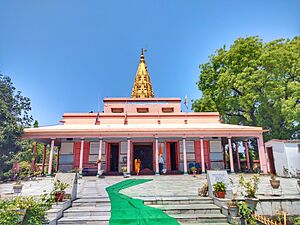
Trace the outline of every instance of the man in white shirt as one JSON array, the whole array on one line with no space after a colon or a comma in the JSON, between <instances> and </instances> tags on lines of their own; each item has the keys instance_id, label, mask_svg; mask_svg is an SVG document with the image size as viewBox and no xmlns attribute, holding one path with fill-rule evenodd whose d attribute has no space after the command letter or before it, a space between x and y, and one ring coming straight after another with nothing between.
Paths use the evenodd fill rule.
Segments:
<instances>
[{"instance_id":1,"label":"man in white shirt","mask_svg":"<svg viewBox=\"0 0 300 225\"><path fill-rule=\"evenodd\" d=\"M162 155L163 154L160 154L159 163L159 174L162 174L163 167L164 163L164 159Z\"/></svg>"}]
</instances>

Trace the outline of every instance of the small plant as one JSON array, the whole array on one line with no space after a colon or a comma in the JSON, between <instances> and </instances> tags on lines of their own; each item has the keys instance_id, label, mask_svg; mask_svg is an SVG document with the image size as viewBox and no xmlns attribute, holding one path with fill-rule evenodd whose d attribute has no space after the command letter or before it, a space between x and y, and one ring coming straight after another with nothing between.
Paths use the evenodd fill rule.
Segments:
<instances>
[{"instance_id":1,"label":"small plant","mask_svg":"<svg viewBox=\"0 0 300 225\"><path fill-rule=\"evenodd\" d=\"M208 183L207 182L203 184L201 188L199 188L198 193L199 196L203 197L207 197L208 195Z\"/></svg>"},{"instance_id":2,"label":"small plant","mask_svg":"<svg viewBox=\"0 0 300 225\"><path fill-rule=\"evenodd\" d=\"M243 219L248 223L246 224L254 225L258 224L256 223L256 219L254 217L254 210L248 207L246 203L244 202L238 202L238 204L239 212L242 218Z\"/></svg>"},{"instance_id":3,"label":"small plant","mask_svg":"<svg viewBox=\"0 0 300 225\"><path fill-rule=\"evenodd\" d=\"M224 198L226 193L226 187L225 183L221 182L218 182L213 185L215 196L216 194L216 197L220 198Z\"/></svg>"},{"instance_id":4,"label":"small plant","mask_svg":"<svg viewBox=\"0 0 300 225\"><path fill-rule=\"evenodd\" d=\"M250 177L250 179L246 180L242 174L239 177L239 185L244 188L245 193L242 192L242 196L243 195L248 198L256 198L256 196L255 195L258 189L258 186L260 179L259 175L256 174Z\"/></svg>"},{"instance_id":5,"label":"small plant","mask_svg":"<svg viewBox=\"0 0 300 225\"><path fill-rule=\"evenodd\" d=\"M127 173L127 167L125 166L124 165L121 169L123 173Z\"/></svg>"},{"instance_id":6,"label":"small plant","mask_svg":"<svg viewBox=\"0 0 300 225\"><path fill-rule=\"evenodd\" d=\"M58 202L59 202L63 201L65 193L66 188L70 185L69 184L62 182L59 180L58 180L54 182L54 187L53 192L55 196L55 200Z\"/></svg>"},{"instance_id":7,"label":"small plant","mask_svg":"<svg viewBox=\"0 0 300 225\"><path fill-rule=\"evenodd\" d=\"M196 167L192 167L191 170L193 173L196 172L197 172L197 168Z\"/></svg>"}]
</instances>

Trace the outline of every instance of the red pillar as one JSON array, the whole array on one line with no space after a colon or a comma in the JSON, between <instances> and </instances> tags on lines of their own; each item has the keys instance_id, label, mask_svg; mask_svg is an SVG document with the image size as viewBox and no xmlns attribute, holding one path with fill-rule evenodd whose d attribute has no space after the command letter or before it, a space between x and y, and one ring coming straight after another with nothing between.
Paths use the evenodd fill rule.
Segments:
<instances>
[{"instance_id":1,"label":"red pillar","mask_svg":"<svg viewBox=\"0 0 300 225\"><path fill-rule=\"evenodd\" d=\"M235 143L236 153L237 160L238 170L239 172L241 170L241 166L240 161L238 149L238 143Z\"/></svg>"},{"instance_id":2,"label":"red pillar","mask_svg":"<svg viewBox=\"0 0 300 225\"><path fill-rule=\"evenodd\" d=\"M33 156L31 164L31 172L34 173L35 169L35 165L36 151L36 142L34 142L33 151Z\"/></svg>"},{"instance_id":3,"label":"red pillar","mask_svg":"<svg viewBox=\"0 0 300 225\"><path fill-rule=\"evenodd\" d=\"M59 165L60 153L60 148L62 147L58 147L57 157L56 168L56 173L59 169Z\"/></svg>"},{"instance_id":4,"label":"red pillar","mask_svg":"<svg viewBox=\"0 0 300 225\"><path fill-rule=\"evenodd\" d=\"M46 174L45 173L45 166L46 158L47 144L44 144L43 156L42 163L42 175Z\"/></svg>"},{"instance_id":5,"label":"red pillar","mask_svg":"<svg viewBox=\"0 0 300 225\"><path fill-rule=\"evenodd\" d=\"M247 170L250 170L251 168L250 164L250 160L248 146L248 142L246 141L242 142L244 143L245 152L246 160Z\"/></svg>"}]
</instances>

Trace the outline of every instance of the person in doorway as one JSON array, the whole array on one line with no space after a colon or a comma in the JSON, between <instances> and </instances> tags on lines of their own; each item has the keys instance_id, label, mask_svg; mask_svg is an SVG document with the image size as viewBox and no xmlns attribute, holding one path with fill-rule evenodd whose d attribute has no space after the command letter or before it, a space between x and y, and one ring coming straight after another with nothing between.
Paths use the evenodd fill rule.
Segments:
<instances>
[{"instance_id":1,"label":"person in doorway","mask_svg":"<svg viewBox=\"0 0 300 225\"><path fill-rule=\"evenodd\" d=\"M139 175L140 169L140 164L141 162L139 158L136 158L134 162L135 166L135 171L137 175Z\"/></svg>"},{"instance_id":2,"label":"person in doorway","mask_svg":"<svg viewBox=\"0 0 300 225\"><path fill-rule=\"evenodd\" d=\"M162 154L160 154L159 161L159 174L162 174L164 162L164 158L163 158Z\"/></svg>"}]
</instances>

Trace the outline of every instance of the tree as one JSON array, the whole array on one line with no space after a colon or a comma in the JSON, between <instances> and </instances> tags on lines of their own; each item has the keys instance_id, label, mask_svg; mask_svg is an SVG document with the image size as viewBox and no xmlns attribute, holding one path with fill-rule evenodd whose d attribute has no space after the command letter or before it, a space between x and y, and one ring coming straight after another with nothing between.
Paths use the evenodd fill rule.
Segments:
<instances>
[{"instance_id":1,"label":"tree","mask_svg":"<svg viewBox=\"0 0 300 225\"><path fill-rule=\"evenodd\" d=\"M30 104L30 99L21 95L21 92L16 90L10 78L1 74L0 75L0 178L3 173L11 169L11 165L9 165L10 160L14 155L17 152L22 148L22 142L20 140L24 127L28 127L32 121L32 118L29 113L31 109Z\"/></svg>"},{"instance_id":2,"label":"tree","mask_svg":"<svg viewBox=\"0 0 300 225\"><path fill-rule=\"evenodd\" d=\"M280 139L292 139L300 137L300 44L300 35L291 40L287 39L280 39L265 43L256 36L244 38L238 38L228 50L225 46L217 50L215 54L211 55L208 62L200 65L200 75L198 83L198 89L203 93L200 99L193 101L193 106L194 111L219 111L224 122L228 123L253 126L260 126L270 131L264 134L266 140L275 138Z\"/></svg>"}]
</instances>

